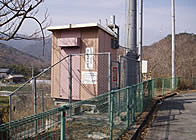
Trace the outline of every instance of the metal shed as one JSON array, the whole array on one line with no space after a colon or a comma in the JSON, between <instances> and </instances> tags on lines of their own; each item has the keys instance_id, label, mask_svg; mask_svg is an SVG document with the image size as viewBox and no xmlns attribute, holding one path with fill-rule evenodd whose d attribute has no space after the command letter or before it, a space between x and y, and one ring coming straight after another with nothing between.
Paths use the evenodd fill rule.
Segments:
<instances>
[{"instance_id":1,"label":"metal shed","mask_svg":"<svg viewBox=\"0 0 196 140\"><path fill-rule=\"evenodd\" d=\"M70 93L70 71L72 78L71 87L73 100L85 100L95 96L97 96L110 90L109 84L111 75L110 75L109 71L112 71L109 63L113 61L117 61L117 49L115 48L113 43L116 38L115 33L108 29L97 23L89 23L87 24L71 24L63 26L57 26L49 27L48 30L52 32L52 65L59 61L67 56L69 56L63 61L52 69L51 76L51 96L56 99L69 99ZM111 57L107 52L111 52ZM115 75L113 76L117 83ZM71 66L71 72L70 69L70 64Z\"/></svg>"}]
</instances>

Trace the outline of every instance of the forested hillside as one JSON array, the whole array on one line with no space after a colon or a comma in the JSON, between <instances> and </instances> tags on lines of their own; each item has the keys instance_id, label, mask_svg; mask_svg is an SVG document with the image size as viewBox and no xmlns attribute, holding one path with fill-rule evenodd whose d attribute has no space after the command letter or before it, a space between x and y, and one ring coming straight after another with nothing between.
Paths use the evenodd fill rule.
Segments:
<instances>
[{"instance_id":1,"label":"forested hillside","mask_svg":"<svg viewBox=\"0 0 196 140\"><path fill-rule=\"evenodd\" d=\"M158 42L153 44L154 45L144 47L143 52L143 58L144 60L148 60L148 72L153 78L160 77L171 77L171 35L168 35L168 36ZM196 77L196 35L194 34L183 33L176 35L176 70L177 76L187 78Z\"/></svg>"}]
</instances>

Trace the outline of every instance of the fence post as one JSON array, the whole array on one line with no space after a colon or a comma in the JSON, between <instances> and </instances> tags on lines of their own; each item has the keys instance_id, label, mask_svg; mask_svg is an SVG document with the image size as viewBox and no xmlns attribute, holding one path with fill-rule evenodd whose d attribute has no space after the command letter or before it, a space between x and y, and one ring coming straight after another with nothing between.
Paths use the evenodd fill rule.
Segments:
<instances>
[{"instance_id":1,"label":"fence post","mask_svg":"<svg viewBox=\"0 0 196 140\"><path fill-rule=\"evenodd\" d=\"M109 51L108 56L108 93L109 91L111 95L112 87L112 63L111 54ZM110 106L111 108L110 102L111 104L111 97L109 97L108 100L109 105L108 112L112 111L111 110L111 109ZM110 94L109 96L111 96Z\"/></svg>"},{"instance_id":2,"label":"fence post","mask_svg":"<svg viewBox=\"0 0 196 140\"><path fill-rule=\"evenodd\" d=\"M121 81L121 62L118 62L118 87L120 90L121 85L120 87Z\"/></svg>"},{"instance_id":3,"label":"fence post","mask_svg":"<svg viewBox=\"0 0 196 140\"><path fill-rule=\"evenodd\" d=\"M9 135L12 136L11 124L12 118L12 95L9 95ZM2 135L3 137L3 134Z\"/></svg>"},{"instance_id":4,"label":"fence post","mask_svg":"<svg viewBox=\"0 0 196 140\"><path fill-rule=\"evenodd\" d=\"M113 91L111 91L110 94L110 140L112 140L113 136L113 120L114 106L114 98Z\"/></svg>"},{"instance_id":5,"label":"fence post","mask_svg":"<svg viewBox=\"0 0 196 140\"><path fill-rule=\"evenodd\" d=\"M70 108L69 113L71 114L69 114L71 118L72 116L72 105L71 107L72 99L72 55L70 55L70 59L69 68L69 93L70 91L69 96L69 102Z\"/></svg>"},{"instance_id":6,"label":"fence post","mask_svg":"<svg viewBox=\"0 0 196 140\"><path fill-rule=\"evenodd\" d=\"M32 82L33 86L32 86L34 94L34 115L37 114L37 89L36 82L36 78L34 77ZM35 120L35 125L34 123L35 127L35 132L37 135L37 120Z\"/></svg>"},{"instance_id":7,"label":"fence post","mask_svg":"<svg viewBox=\"0 0 196 140\"><path fill-rule=\"evenodd\" d=\"M66 139L66 135L64 134L66 134L65 130L66 116L66 112L64 108L61 112L61 140L65 140Z\"/></svg>"},{"instance_id":8,"label":"fence post","mask_svg":"<svg viewBox=\"0 0 196 140\"><path fill-rule=\"evenodd\" d=\"M120 115L121 111L121 104L120 91L118 91L118 96L117 94L118 100L118 115Z\"/></svg>"},{"instance_id":9,"label":"fence post","mask_svg":"<svg viewBox=\"0 0 196 140\"><path fill-rule=\"evenodd\" d=\"M130 96L130 87L128 87L127 90L127 99L126 103L127 101L126 105L127 104L126 108L127 114L126 118L127 120L127 130L129 128L130 124L130 115L129 111L130 107L130 103L129 102L130 98L129 94Z\"/></svg>"},{"instance_id":10,"label":"fence post","mask_svg":"<svg viewBox=\"0 0 196 140\"><path fill-rule=\"evenodd\" d=\"M135 91L136 86L132 86L131 91L131 98L132 102L131 100L132 105L131 103L132 109L132 124L134 124L135 120L136 104L136 89Z\"/></svg>"},{"instance_id":11,"label":"fence post","mask_svg":"<svg viewBox=\"0 0 196 140\"><path fill-rule=\"evenodd\" d=\"M165 81L166 80L162 79L162 96L164 96L164 93Z\"/></svg>"},{"instance_id":12,"label":"fence post","mask_svg":"<svg viewBox=\"0 0 196 140\"><path fill-rule=\"evenodd\" d=\"M9 121L11 124L12 118L12 95L9 95Z\"/></svg>"},{"instance_id":13,"label":"fence post","mask_svg":"<svg viewBox=\"0 0 196 140\"><path fill-rule=\"evenodd\" d=\"M176 90L178 88L179 84L179 77L177 77L176 80Z\"/></svg>"},{"instance_id":14,"label":"fence post","mask_svg":"<svg viewBox=\"0 0 196 140\"><path fill-rule=\"evenodd\" d=\"M143 88L144 90L143 86L144 82L142 82L140 86L140 113L144 112L143 111L144 101L144 96L143 98L144 92Z\"/></svg>"},{"instance_id":15,"label":"fence post","mask_svg":"<svg viewBox=\"0 0 196 140\"><path fill-rule=\"evenodd\" d=\"M154 97L155 85L155 80L153 78L151 85L152 83L152 97Z\"/></svg>"},{"instance_id":16,"label":"fence post","mask_svg":"<svg viewBox=\"0 0 196 140\"><path fill-rule=\"evenodd\" d=\"M109 71L109 75L108 88L110 92L112 89L112 60L111 53L108 53L108 61Z\"/></svg>"},{"instance_id":17,"label":"fence post","mask_svg":"<svg viewBox=\"0 0 196 140\"><path fill-rule=\"evenodd\" d=\"M148 98L146 102L145 106L146 108L146 104L147 106L152 96L152 80L149 80L147 85L148 89Z\"/></svg>"}]
</instances>

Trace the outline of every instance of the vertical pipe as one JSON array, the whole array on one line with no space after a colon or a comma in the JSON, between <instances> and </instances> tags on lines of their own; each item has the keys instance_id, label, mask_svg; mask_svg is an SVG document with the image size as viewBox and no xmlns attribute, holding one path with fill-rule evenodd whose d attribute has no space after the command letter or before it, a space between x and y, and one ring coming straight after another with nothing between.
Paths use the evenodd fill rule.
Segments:
<instances>
[{"instance_id":1,"label":"vertical pipe","mask_svg":"<svg viewBox=\"0 0 196 140\"><path fill-rule=\"evenodd\" d=\"M127 43L127 47L131 49L130 50L135 53L136 53L136 40L137 42L136 37L137 39L136 35L137 36L136 32L137 28L137 15L136 17L137 13L136 11L137 9L137 0L128 0L128 16L127 20L128 18L127 23L128 28Z\"/></svg>"},{"instance_id":2,"label":"vertical pipe","mask_svg":"<svg viewBox=\"0 0 196 140\"><path fill-rule=\"evenodd\" d=\"M137 0L128 0L128 19L127 24L128 28L127 41L127 47L129 48L129 52L127 54L128 57L132 59L133 60L128 61L128 70L127 83L125 84L129 85L132 85L136 84L137 73L136 70L137 69L136 67L137 49L136 51L137 34Z\"/></svg>"},{"instance_id":3,"label":"vertical pipe","mask_svg":"<svg viewBox=\"0 0 196 140\"><path fill-rule=\"evenodd\" d=\"M66 139L65 135L66 137L65 133L65 129L66 115L65 110L62 110L61 113L61 140L65 140Z\"/></svg>"},{"instance_id":4,"label":"vertical pipe","mask_svg":"<svg viewBox=\"0 0 196 140\"><path fill-rule=\"evenodd\" d=\"M175 52L176 50L175 35L175 0L171 0L172 10L172 89L176 88L175 87L176 79L176 56Z\"/></svg>"},{"instance_id":5,"label":"vertical pipe","mask_svg":"<svg viewBox=\"0 0 196 140\"><path fill-rule=\"evenodd\" d=\"M143 0L139 0L139 26L138 24L139 28L139 33L138 31L139 35L138 37L139 47L139 53L138 51L139 57L139 82L142 82L142 47L143 43L142 45L143 37Z\"/></svg>"},{"instance_id":6,"label":"vertical pipe","mask_svg":"<svg viewBox=\"0 0 196 140\"><path fill-rule=\"evenodd\" d=\"M69 70L69 90L70 94L69 97L70 111L70 117L72 117L72 105L71 107L72 99L72 55L70 55L70 59Z\"/></svg>"}]
</instances>

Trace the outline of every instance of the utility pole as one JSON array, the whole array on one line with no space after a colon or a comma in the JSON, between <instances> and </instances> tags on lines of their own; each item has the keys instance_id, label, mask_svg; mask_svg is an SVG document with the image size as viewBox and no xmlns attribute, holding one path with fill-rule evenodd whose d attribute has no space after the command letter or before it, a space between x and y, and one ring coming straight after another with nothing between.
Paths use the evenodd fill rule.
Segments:
<instances>
[{"instance_id":1,"label":"utility pole","mask_svg":"<svg viewBox=\"0 0 196 140\"><path fill-rule=\"evenodd\" d=\"M137 52L136 48L137 42L137 0L128 0L127 3L128 9L127 26L127 48L129 48L129 51L126 56L127 56L128 60L127 61L127 74L126 76L127 80L126 86L130 86L136 84L137 80L137 75L136 71L137 67Z\"/></svg>"},{"instance_id":2,"label":"utility pole","mask_svg":"<svg viewBox=\"0 0 196 140\"><path fill-rule=\"evenodd\" d=\"M172 18L172 89L174 89L176 85L176 51L175 53L176 49L175 36L175 0L171 0L171 4Z\"/></svg>"},{"instance_id":3,"label":"utility pole","mask_svg":"<svg viewBox=\"0 0 196 140\"><path fill-rule=\"evenodd\" d=\"M143 45L142 47L143 43L143 0L139 0L139 37L138 35L139 39L138 37L139 47L139 53L138 51L139 59L139 82L142 82L142 49Z\"/></svg>"},{"instance_id":4,"label":"utility pole","mask_svg":"<svg viewBox=\"0 0 196 140\"><path fill-rule=\"evenodd\" d=\"M137 34L136 31L137 33L137 0L128 0L128 13L127 24L128 28L127 31L128 29L127 34L127 46L130 50L131 51L135 53L136 51Z\"/></svg>"}]
</instances>

